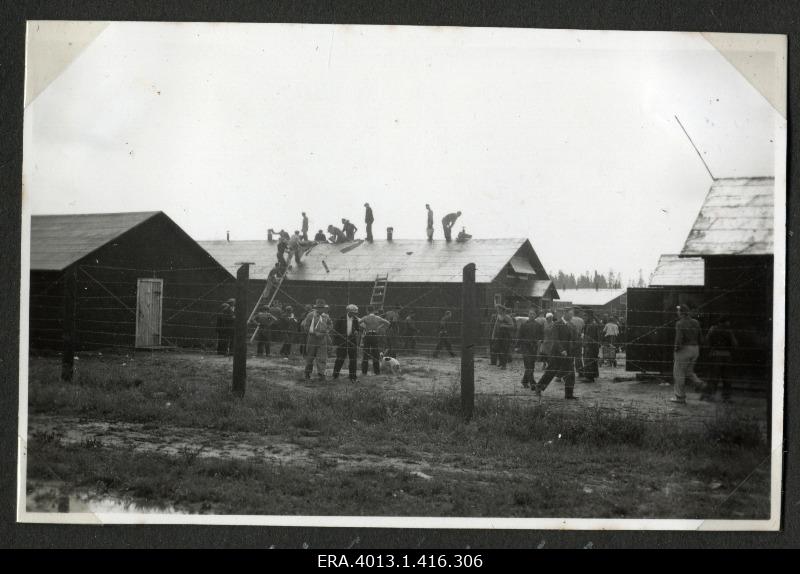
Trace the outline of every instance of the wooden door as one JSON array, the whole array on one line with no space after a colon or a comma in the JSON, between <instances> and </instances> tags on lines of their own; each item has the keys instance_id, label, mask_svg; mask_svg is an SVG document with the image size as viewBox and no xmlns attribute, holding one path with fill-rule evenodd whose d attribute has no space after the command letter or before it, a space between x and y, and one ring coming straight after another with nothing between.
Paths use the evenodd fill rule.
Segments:
<instances>
[{"instance_id":1,"label":"wooden door","mask_svg":"<svg viewBox=\"0 0 800 574\"><path fill-rule=\"evenodd\" d=\"M163 279L139 279L137 285L136 347L155 347L161 345L162 298L163 284Z\"/></svg>"}]
</instances>

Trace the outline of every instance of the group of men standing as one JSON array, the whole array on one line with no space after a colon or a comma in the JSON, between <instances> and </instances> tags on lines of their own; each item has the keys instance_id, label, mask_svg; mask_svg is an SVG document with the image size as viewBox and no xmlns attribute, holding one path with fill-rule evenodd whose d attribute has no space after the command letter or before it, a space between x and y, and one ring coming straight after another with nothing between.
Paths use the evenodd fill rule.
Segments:
<instances>
[{"instance_id":1,"label":"group of men standing","mask_svg":"<svg viewBox=\"0 0 800 574\"><path fill-rule=\"evenodd\" d=\"M565 399L575 399L574 386L576 375L592 383L599 375L598 357L603 334L602 326L591 311L586 312L586 319L576 315L573 309L560 310L557 319L554 314L530 309L527 321L521 325L517 334L517 340L522 355L524 367L522 386L534 390L538 396L555 377L565 381ZM490 354L490 364L505 370L510 361L516 325L508 307L499 304L490 324L489 346ZM545 370L539 381L535 382L534 373L536 362L542 362Z\"/></svg>"},{"instance_id":2,"label":"group of men standing","mask_svg":"<svg viewBox=\"0 0 800 574\"><path fill-rule=\"evenodd\" d=\"M333 345L337 348L332 377L338 378L344 363L348 362L349 379L357 380L357 361L358 347L362 349L361 372L366 376L371 363L374 374L381 374L381 352L390 357L396 357L402 340L408 349L414 350L417 331L413 312L408 312L404 320L400 321L400 307L392 307L382 316L371 309L362 317L358 316L358 307L352 304L348 305L343 316L333 321L328 313L329 307L323 299L318 299L314 305L305 305L303 316L296 318L291 306L282 307L278 301L270 308L263 306L252 320L258 327L256 334L257 356L270 356L270 344L276 333L282 343L280 353L286 361L290 357L293 344L299 344L299 353L305 357L305 377L310 378L315 366L319 377L324 380L329 346Z\"/></svg>"},{"instance_id":3,"label":"group of men standing","mask_svg":"<svg viewBox=\"0 0 800 574\"><path fill-rule=\"evenodd\" d=\"M461 211L456 211L458 212L449 213L442 218L442 226L445 239L448 243L452 241L452 229L458 219L461 215ZM429 204L425 205L427 212L426 229L426 233L428 241L433 241L434 229L434 216L433 211ZM457 241L463 241L471 237L462 229L458 236Z\"/></svg>"}]
</instances>

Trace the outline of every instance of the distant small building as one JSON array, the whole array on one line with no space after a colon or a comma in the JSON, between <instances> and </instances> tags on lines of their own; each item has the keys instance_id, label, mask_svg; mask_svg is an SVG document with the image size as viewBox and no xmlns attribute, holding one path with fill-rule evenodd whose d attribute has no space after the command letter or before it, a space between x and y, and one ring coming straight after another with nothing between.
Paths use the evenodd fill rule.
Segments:
<instances>
[{"instance_id":1,"label":"distant small building","mask_svg":"<svg viewBox=\"0 0 800 574\"><path fill-rule=\"evenodd\" d=\"M215 315L234 278L163 212L125 213L33 216L31 222L30 295L29 334L31 349L57 349L61 347L64 322L65 299L71 295L64 290L68 282L74 280L75 326L77 349L117 349L212 346L215 335Z\"/></svg>"},{"instance_id":2,"label":"distant small building","mask_svg":"<svg viewBox=\"0 0 800 574\"><path fill-rule=\"evenodd\" d=\"M682 257L676 254L665 254L660 256L657 266L649 282L649 287L673 288L690 287L702 287L704 283L705 264L702 257Z\"/></svg>"},{"instance_id":3,"label":"distant small building","mask_svg":"<svg viewBox=\"0 0 800 574\"><path fill-rule=\"evenodd\" d=\"M627 306L627 298L626 289L599 289L581 288L579 289L565 289L560 291L560 296L559 307L572 306L584 310L592 310L597 317L604 315L611 316L624 317Z\"/></svg>"}]
</instances>

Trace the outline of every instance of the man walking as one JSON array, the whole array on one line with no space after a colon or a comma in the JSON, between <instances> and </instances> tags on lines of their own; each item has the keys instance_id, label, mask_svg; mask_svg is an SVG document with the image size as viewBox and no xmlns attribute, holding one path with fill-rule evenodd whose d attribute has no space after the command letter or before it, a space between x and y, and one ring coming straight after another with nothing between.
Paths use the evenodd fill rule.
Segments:
<instances>
[{"instance_id":1,"label":"man walking","mask_svg":"<svg viewBox=\"0 0 800 574\"><path fill-rule=\"evenodd\" d=\"M543 337L543 328L541 324L535 320L536 314L535 310L531 308L528 314L528 321L523 324L520 328L519 335L519 343L523 354L524 372L522 383L523 388L533 388L535 384L534 374L535 364L538 352L539 343Z\"/></svg>"},{"instance_id":2,"label":"man walking","mask_svg":"<svg viewBox=\"0 0 800 574\"><path fill-rule=\"evenodd\" d=\"M302 232L302 237L303 241L308 241L308 235L309 223L308 218L305 212L302 212L302 224L301 228Z\"/></svg>"},{"instance_id":3,"label":"man walking","mask_svg":"<svg viewBox=\"0 0 800 574\"><path fill-rule=\"evenodd\" d=\"M364 333L362 341L362 362L361 366L363 375L367 375L369 362L371 359L373 366L373 371L376 375L380 374L379 339L379 330L383 327L389 327L389 321L375 314L372 308L368 308L368 314L359 321Z\"/></svg>"},{"instance_id":4,"label":"man walking","mask_svg":"<svg viewBox=\"0 0 800 574\"><path fill-rule=\"evenodd\" d=\"M302 323L303 331L308 333L306 345L305 379L309 380L315 364L320 381L325 381L325 374L327 358L327 344L329 334L333 327L332 322L326 311L330 308L323 299L317 299L313 308Z\"/></svg>"},{"instance_id":5,"label":"man walking","mask_svg":"<svg viewBox=\"0 0 800 574\"><path fill-rule=\"evenodd\" d=\"M575 373L574 368L574 357L576 342L574 336L574 328L568 321L567 313L564 313L558 321L553 324L552 332L554 336L551 340L550 353L548 358L546 370L534 388L536 395L540 396L555 376L563 379L565 384L565 399L578 399L574 394ZM545 343L549 342L546 334Z\"/></svg>"},{"instance_id":6,"label":"man walking","mask_svg":"<svg viewBox=\"0 0 800 574\"><path fill-rule=\"evenodd\" d=\"M346 307L346 312L345 316L337 320L334 326L335 338L337 346L336 351L336 358L333 370L333 378L337 379L345 360L348 359L348 367L349 379L352 383L357 381L357 358L359 319L357 316L358 308L356 305L351 304Z\"/></svg>"},{"instance_id":7,"label":"man walking","mask_svg":"<svg viewBox=\"0 0 800 574\"><path fill-rule=\"evenodd\" d=\"M449 242L452 240L451 232L452 228L457 220L460 216L462 212L458 211L456 212L447 214L442 220L443 230L446 241Z\"/></svg>"},{"instance_id":8,"label":"man walking","mask_svg":"<svg viewBox=\"0 0 800 574\"><path fill-rule=\"evenodd\" d=\"M434 217L433 212L429 204L425 205L427 212L427 226L426 230L428 242L433 240L434 226L433 227L434 221Z\"/></svg>"},{"instance_id":9,"label":"man walking","mask_svg":"<svg viewBox=\"0 0 800 574\"><path fill-rule=\"evenodd\" d=\"M372 227L374 220L373 211L368 202L364 204L365 210L366 238L369 243L373 242Z\"/></svg>"},{"instance_id":10,"label":"man walking","mask_svg":"<svg viewBox=\"0 0 800 574\"><path fill-rule=\"evenodd\" d=\"M699 322L690 316L689 309L686 305L679 305L677 309L679 317L675 327L674 362L673 372L674 384L674 395L669 401L680 404L686 404L685 381L687 377L698 387L702 387L703 383L694 372L694 366L699 356L699 348L701 340L701 328Z\"/></svg>"},{"instance_id":11,"label":"man walking","mask_svg":"<svg viewBox=\"0 0 800 574\"><path fill-rule=\"evenodd\" d=\"M447 310L440 321L439 326L438 341L432 357L437 359L439 350L446 349L452 358L455 355L452 350L448 335L448 329L449 321L452 316L451 311Z\"/></svg>"},{"instance_id":12,"label":"man walking","mask_svg":"<svg viewBox=\"0 0 800 574\"><path fill-rule=\"evenodd\" d=\"M709 347L709 370L707 383L701 395L699 400L713 401L719 384L722 384L722 398L724 402L730 402L732 391L731 379L732 371L732 360L735 350L738 346L738 342L731 328L730 319L723 314L709 331L706 337L706 341Z\"/></svg>"}]
</instances>

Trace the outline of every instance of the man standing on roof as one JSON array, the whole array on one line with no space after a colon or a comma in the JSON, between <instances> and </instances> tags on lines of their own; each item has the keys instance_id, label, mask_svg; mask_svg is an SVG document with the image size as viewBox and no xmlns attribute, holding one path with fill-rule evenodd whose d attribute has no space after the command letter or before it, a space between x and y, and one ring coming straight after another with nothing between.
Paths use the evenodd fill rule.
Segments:
<instances>
[{"instance_id":1,"label":"man standing on roof","mask_svg":"<svg viewBox=\"0 0 800 574\"><path fill-rule=\"evenodd\" d=\"M351 304L346 307L346 315L336 321L334 327L334 335L337 347L336 350L336 358L333 370L333 378L338 378L341 369L346 357L348 361L348 368L349 378L351 382L357 382L357 360L358 338L359 327L358 306Z\"/></svg>"},{"instance_id":2,"label":"man standing on roof","mask_svg":"<svg viewBox=\"0 0 800 574\"><path fill-rule=\"evenodd\" d=\"M346 242L346 238L342 230L330 224L327 229L327 230L330 235L330 243L338 244Z\"/></svg>"},{"instance_id":3,"label":"man standing on roof","mask_svg":"<svg viewBox=\"0 0 800 574\"><path fill-rule=\"evenodd\" d=\"M305 212L302 212L302 224L301 228L302 232L302 238L305 242L308 240L308 235L309 223L308 218Z\"/></svg>"},{"instance_id":4,"label":"man standing on roof","mask_svg":"<svg viewBox=\"0 0 800 574\"><path fill-rule=\"evenodd\" d=\"M446 241L449 242L452 240L451 231L457 219L461 216L461 211L456 212L447 214L442 220L443 229Z\"/></svg>"},{"instance_id":5,"label":"man standing on roof","mask_svg":"<svg viewBox=\"0 0 800 574\"><path fill-rule=\"evenodd\" d=\"M349 219L343 218L342 221L342 230L344 234L347 241L354 241L357 228Z\"/></svg>"},{"instance_id":6,"label":"man standing on roof","mask_svg":"<svg viewBox=\"0 0 800 574\"><path fill-rule=\"evenodd\" d=\"M306 348L305 379L309 380L315 363L320 381L325 381L325 374L327 358L327 344L329 334L333 327L332 321L327 313L329 307L323 299L317 299L312 310L306 317L302 325L303 331L308 333Z\"/></svg>"},{"instance_id":7,"label":"man standing on roof","mask_svg":"<svg viewBox=\"0 0 800 574\"><path fill-rule=\"evenodd\" d=\"M368 202L364 204L365 210L366 238L369 243L373 242L372 227L374 220L373 211Z\"/></svg>"},{"instance_id":8,"label":"man standing on roof","mask_svg":"<svg viewBox=\"0 0 800 574\"><path fill-rule=\"evenodd\" d=\"M362 374L366 376L368 369L369 361L372 361L374 374L380 374L379 339L379 332L382 327L389 327L389 321L375 314L373 308L368 308L368 314L360 319L359 323L364 332L362 340Z\"/></svg>"},{"instance_id":9,"label":"man standing on roof","mask_svg":"<svg viewBox=\"0 0 800 574\"><path fill-rule=\"evenodd\" d=\"M433 240L434 225L433 227L434 217L433 212L429 204L425 205L427 212L427 226L426 230L428 242Z\"/></svg>"}]
</instances>

